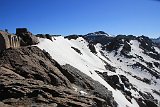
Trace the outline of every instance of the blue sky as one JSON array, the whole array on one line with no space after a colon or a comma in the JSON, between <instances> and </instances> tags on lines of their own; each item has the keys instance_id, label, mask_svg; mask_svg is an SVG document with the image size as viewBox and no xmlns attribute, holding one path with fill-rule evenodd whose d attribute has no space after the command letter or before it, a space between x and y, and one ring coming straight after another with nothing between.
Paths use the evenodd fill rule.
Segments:
<instances>
[{"instance_id":1,"label":"blue sky","mask_svg":"<svg viewBox=\"0 0 160 107\"><path fill-rule=\"evenodd\" d=\"M155 38L160 36L160 2L157 0L0 0L1 4L0 9L1 13L0 18L0 29L4 30L7 28L11 33L15 33L15 29L18 27L26 27L35 34L39 33L60 34L64 35L73 34L85 34L87 33L101 30L113 35L122 34L145 35L150 37Z\"/></svg>"}]
</instances>

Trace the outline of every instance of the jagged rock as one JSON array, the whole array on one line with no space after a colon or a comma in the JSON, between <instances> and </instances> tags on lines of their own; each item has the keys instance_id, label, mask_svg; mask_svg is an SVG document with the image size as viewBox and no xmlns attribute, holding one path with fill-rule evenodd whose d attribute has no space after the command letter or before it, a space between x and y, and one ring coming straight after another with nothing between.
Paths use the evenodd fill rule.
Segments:
<instances>
[{"instance_id":1,"label":"jagged rock","mask_svg":"<svg viewBox=\"0 0 160 107\"><path fill-rule=\"evenodd\" d=\"M154 99L154 98L150 93L146 92L147 93L139 92L142 97L143 97L142 101L145 103L146 107L158 107L157 102L158 104L158 101Z\"/></svg>"},{"instance_id":2,"label":"jagged rock","mask_svg":"<svg viewBox=\"0 0 160 107\"><path fill-rule=\"evenodd\" d=\"M125 54L128 54L131 50L131 46L126 42L125 41L123 48L121 52Z\"/></svg>"},{"instance_id":3,"label":"jagged rock","mask_svg":"<svg viewBox=\"0 0 160 107\"><path fill-rule=\"evenodd\" d=\"M160 77L160 73L154 70L150 69L144 65L138 62L137 62L131 66L134 68L141 68L139 69L144 70L148 72L156 78L159 79Z\"/></svg>"},{"instance_id":4,"label":"jagged rock","mask_svg":"<svg viewBox=\"0 0 160 107\"><path fill-rule=\"evenodd\" d=\"M147 37L143 36L141 36L136 39L140 42L140 46L139 47L145 51L143 52L152 58L158 60L160 60L160 54L157 52L155 50L153 46L157 44L154 44L152 41L152 40ZM152 53L151 54L151 52L152 52Z\"/></svg>"},{"instance_id":5,"label":"jagged rock","mask_svg":"<svg viewBox=\"0 0 160 107\"><path fill-rule=\"evenodd\" d=\"M127 76L121 75L120 74L121 81L124 83L125 87L130 89L131 85L131 84L127 78L125 77Z\"/></svg>"},{"instance_id":6,"label":"jagged rock","mask_svg":"<svg viewBox=\"0 0 160 107\"><path fill-rule=\"evenodd\" d=\"M45 38L49 39L49 40L53 41L52 38L54 36L47 34L39 34L35 35L36 37Z\"/></svg>"},{"instance_id":7,"label":"jagged rock","mask_svg":"<svg viewBox=\"0 0 160 107\"><path fill-rule=\"evenodd\" d=\"M118 38L113 38L115 39L112 39L110 43L105 46L105 49L108 51L118 50L120 48L121 44L122 41L117 39Z\"/></svg>"},{"instance_id":8,"label":"jagged rock","mask_svg":"<svg viewBox=\"0 0 160 107\"><path fill-rule=\"evenodd\" d=\"M96 49L95 50L94 44L90 43L89 42L88 46L91 52L95 54L97 54Z\"/></svg>"},{"instance_id":9,"label":"jagged rock","mask_svg":"<svg viewBox=\"0 0 160 107\"><path fill-rule=\"evenodd\" d=\"M147 107L147 106L143 100L141 99L143 98L139 98L135 100L137 101L137 102L140 107Z\"/></svg>"},{"instance_id":10,"label":"jagged rock","mask_svg":"<svg viewBox=\"0 0 160 107\"><path fill-rule=\"evenodd\" d=\"M113 37L111 37L106 33L102 31L97 31L99 32L89 33L83 36L84 39L90 43L94 44L94 45L98 43L101 43L103 45L107 44L112 38L113 40Z\"/></svg>"},{"instance_id":11,"label":"jagged rock","mask_svg":"<svg viewBox=\"0 0 160 107\"><path fill-rule=\"evenodd\" d=\"M16 35L20 37L22 39L20 40L21 44L19 45L23 46L34 45L38 43L39 43L38 38L36 36L32 36L34 35L25 28L17 28L16 31Z\"/></svg>"},{"instance_id":12,"label":"jagged rock","mask_svg":"<svg viewBox=\"0 0 160 107\"><path fill-rule=\"evenodd\" d=\"M85 89L86 91L87 89L87 92L103 99L107 102L108 105L116 107L117 105L112 96L112 94L109 90L108 92L108 89L99 83L100 82L95 81L88 76L83 73L77 69L68 64L66 65L65 65L62 67L66 70L62 73L71 81L69 82L73 83L78 86Z\"/></svg>"},{"instance_id":13,"label":"jagged rock","mask_svg":"<svg viewBox=\"0 0 160 107\"><path fill-rule=\"evenodd\" d=\"M129 91L125 90L124 86L129 89L130 89L131 85L132 86L129 82L129 81L125 76L121 75L120 74L121 81L122 79L123 84L120 83L119 78L117 75L114 75L108 76L107 72L104 72L102 73L98 71L96 71L98 75L99 74L103 79L104 77L104 79L109 85L110 83L110 87L111 86L115 89L117 89L121 91L122 91L122 92L125 96L127 100L131 102L132 96L131 94L133 94Z\"/></svg>"},{"instance_id":14,"label":"jagged rock","mask_svg":"<svg viewBox=\"0 0 160 107\"><path fill-rule=\"evenodd\" d=\"M156 103L150 100L144 100L147 106L148 107L159 107L155 104Z\"/></svg>"},{"instance_id":15,"label":"jagged rock","mask_svg":"<svg viewBox=\"0 0 160 107\"><path fill-rule=\"evenodd\" d=\"M142 35L143 36L138 37L137 39L140 43L140 48L141 48L147 51L151 51L155 52L155 51L152 46L153 46L153 44L152 40L147 37L146 37Z\"/></svg>"},{"instance_id":16,"label":"jagged rock","mask_svg":"<svg viewBox=\"0 0 160 107\"><path fill-rule=\"evenodd\" d=\"M134 58L134 56L130 55L129 56L129 52L131 52L131 47L127 41L126 42L125 40L124 45L121 51L121 54L128 58Z\"/></svg>"},{"instance_id":17,"label":"jagged rock","mask_svg":"<svg viewBox=\"0 0 160 107\"><path fill-rule=\"evenodd\" d=\"M123 84L120 83L119 78L117 75L114 75L108 76L107 72L104 72L102 73L98 71L96 71L98 75L99 74L102 78L104 78L105 81L109 84L115 89L123 90L124 92L124 88Z\"/></svg>"},{"instance_id":18,"label":"jagged rock","mask_svg":"<svg viewBox=\"0 0 160 107\"><path fill-rule=\"evenodd\" d=\"M154 62L154 65L158 68L160 69L160 63L156 62Z\"/></svg>"}]
</instances>

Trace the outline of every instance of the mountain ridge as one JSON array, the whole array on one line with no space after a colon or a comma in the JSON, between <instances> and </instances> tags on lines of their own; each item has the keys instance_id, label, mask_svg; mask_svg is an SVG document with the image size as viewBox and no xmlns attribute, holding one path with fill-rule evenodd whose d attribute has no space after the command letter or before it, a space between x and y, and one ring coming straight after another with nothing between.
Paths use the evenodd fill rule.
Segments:
<instances>
[{"instance_id":1,"label":"mountain ridge","mask_svg":"<svg viewBox=\"0 0 160 107\"><path fill-rule=\"evenodd\" d=\"M113 87L108 89L115 93L117 92L113 90L114 85L112 84L119 85L117 89L125 95L124 99L127 99L128 101L123 100L123 101L118 101L121 99L116 99L116 95L112 94L119 105L123 107L124 105L133 106L134 98L139 105L149 107L148 102L154 104L151 106L155 106L159 103L159 98L155 91L158 92L159 86L160 69L159 64L159 49L148 37L142 36L138 37L132 36L126 36L108 37L111 40L102 41L102 43L96 39L91 38L87 38L83 36L72 35L67 37L53 37L55 41L51 42L47 40L42 39L38 46L42 49L44 49L51 54L51 56L61 64L69 64L80 70L82 72L90 76L94 79L100 82L107 88L111 86ZM99 78L102 77L104 79L104 75L100 73L106 72L108 76L105 75L107 84ZM118 81L124 81L122 82L113 83L108 81L114 81L115 79L112 80L112 74ZM78 49L81 54L71 48L72 47ZM142 87L139 83L143 84L147 89L147 90ZM46 48L45 44L52 48L53 49ZM119 104L124 101L125 104ZM96 75L99 73L100 77ZM131 104L128 103L131 101ZM151 94L151 98L149 97ZM99 36L94 36L97 37Z\"/></svg>"},{"instance_id":2,"label":"mountain ridge","mask_svg":"<svg viewBox=\"0 0 160 107\"><path fill-rule=\"evenodd\" d=\"M159 107L160 103L160 50L159 45L155 43L150 38L143 36L138 37L131 35L120 35L113 37L102 31L99 31L94 33L90 33L86 35L70 35L65 37L46 34L40 34L35 36L39 43L28 46L23 46L16 48L9 48L0 52L0 97L0 105L5 106L15 106L17 105L22 106L26 105L30 107L33 103L37 106L43 105L45 106L62 107L78 107L127 107ZM32 33L27 33L27 38L31 39L30 34Z\"/></svg>"}]
</instances>

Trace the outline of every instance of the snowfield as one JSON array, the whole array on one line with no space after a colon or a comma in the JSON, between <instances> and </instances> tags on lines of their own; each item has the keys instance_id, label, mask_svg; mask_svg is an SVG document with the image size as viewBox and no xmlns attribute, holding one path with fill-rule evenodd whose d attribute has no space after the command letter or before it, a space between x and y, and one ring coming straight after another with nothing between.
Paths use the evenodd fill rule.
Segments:
<instances>
[{"instance_id":1,"label":"snowfield","mask_svg":"<svg viewBox=\"0 0 160 107\"><path fill-rule=\"evenodd\" d=\"M156 100L160 101L160 96L155 93L153 93L153 90L160 91L160 79L157 79L148 72L146 72L140 68L134 68L131 66L137 62L138 62L148 68L148 67L145 62L156 62L160 63L159 59L158 61L154 59L143 53L143 51L139 46L140 43L136 40L131 40L129 43L131 47L131 52L128 54L133 56L136 58L127 58L121 55L120 52L122 50L123 46L123 44L117 51L118 54L116 56L114 51L110 52L105 51L100 47L103 47L99 43L95 45L95 48L97 53L92 53L88 46L89 44L86 40L81 37L77 38L76 40L74 39L68 40L68 39L61 36L57 36L59 37L53 37L52 40L54 41L48 40L50 39L39 38L40 43L37 46L41 49L47 51L52 57L54 59L59 63L62 65L69 64L78 69L82 72L89 76L93 79L100 82L102 84L106 87L108 88L108 90L112 91L114 99L118 103L118 107L140 107L134 98L131 99L131 102L127 100L123 93L119 90L113 88L102 78L94 71L105 72L107 72L109 76L110 75L123 75L127 77L130 83L140 91L144 93L147 92L151 93L151 94ZM125 89L130 91L132 95L136 98L141 98L142 96L136 91L132 89L129 89L125 87ZM105 62L116 68L116 72L113 72L105 68ZM141 79L146 78L149 80L151 80L151 84L148 84L135 78L134 76L140 77ZM160 72L160 68L159 68L154 65L152 69L158 71L156 72ZM156 47L154 47L157 52L160 53L160 49ZM144 61L140 60L137 56L138 55L142 57ZM78 50L81 52L79 53L73 49L73 47ZM83 91L82 94L86 94ZM104 55L100 54L103 52ZM123 84L121 80L120 82Z\"/></svg>"}]
</instances>

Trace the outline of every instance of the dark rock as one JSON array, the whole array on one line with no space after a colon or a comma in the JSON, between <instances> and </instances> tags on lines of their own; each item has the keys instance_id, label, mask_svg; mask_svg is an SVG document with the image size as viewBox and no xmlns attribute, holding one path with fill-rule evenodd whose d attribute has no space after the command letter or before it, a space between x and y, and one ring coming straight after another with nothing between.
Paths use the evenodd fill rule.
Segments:
<instances>
[{"instance_id":1,"label":"dark rock","mask_svg":"<svg viewBox=\"0 0 160 107\"><path fill-rule=\"evenodd\" d=\"M67 40L75 39L75 40L79 37L81 37L81 35L71 35L63 37L69 39Z\"/></svg>"},{"instance_id":2,"label":"dark rock","mask_svg":"<svg viewBox=\"0 0 160 107\"><path fill-rule=\"evenodd\" d=\"M129 80L125 77L126 76L120 75L121 81L122 79L123 84L120 83L119 78L117 75L114 75L108 76L107 72L104 72L102 73L98 71L95 72L100 75L109 85L115 89L117 89L121 91L123 93L127 100L131 102L132 97L133 98L130 91L125 90L124 85L127 86L125 87L131 89L131 85L132 86L130 82L129 84Z\"/></svg>"},{"instance_id":3,"label":"dark rock","mask_svg":"<svg viewBox=\"0 0 160 107\"><path fill-rule=\"evenodd\" d=\"M130 89L131 85L131 84L127 78L125 77L127 76L121 75L120 76L120 77L125 86L125 87Z\"/></svg>"},{"instance_id":4,"label":"dark rock","mask_svg":"<svg viewBox=\"0 0 160 107\"><path fill-rule=\"evenodd\" d=\"M52 41L52 36L48 34L44 35L46 36L46 38Z\"/></svg>"},{"instance_id":5,"label":"dark rock","mask_svg":"<svg viewBox=\"0 0 160 107\"><path fill-rule=\"evenodd\" d=\"M154 62L154 65L158 68L160 68L160 63L156 62Z\"/></svg>"},{"instance_id":6,"label":"dark rock","mask_svg":"<svg viewBox=\"0 0 160 107\"><path fill-rule=\"evenodd\" d=\"M156 60L160 60L160 54L156 52L154 53L152 53L144 51L144 55L145 54ZM152 52L154 52L153 50Z\"/></svg>"},{"instance_id":7,"label":"dark rock","mask_svg":"<svg viewBox=\"0 0 160 107\"><path fill-rule=\"evenodd\" d=\"M107 51L111 51L115 50L116 52L122 45L123 47L123 43L124 45L122 53L125 53L123 54L127 55L127 53L131 51L130 45L128 43L131 41L129 40L134 40L137 38L135 36L131 35L125 36L127 35L116 35L118 36L114 37L111 39L110 40L106 45L105 48ZM131 55L130 57L132 57Z\"/></svg>"},{"instance_id":8,"label":"dark rock","mask_svg":"<svg viewBox=\"0 0 160 107\"><path fill-rule=\"evenodd\" d=\"M152 40L147 37L142 35L143 36L137 37L137 39L140 43L140 48L144 49L143 50L155 52L155 51L152 46L153 46L153 44Z\"/></svg>"},{"instance_id":9,"label":"dark rock","mask_svg":"<svg viewBox=\"0 0 160 107\"><path fill-rule=\"evenodd\" d=\"M34 36L37 36L35 37L45 38L50 40L53 41L52 38L54 36L47 34L38 34Z\"/></svg>"},{"instance_id":10,"label":"dark rock","mask_svg":"<svg viewBox=\"0 0 160 107\"><path fill-rule=\"evenodd\" d=\"M91 52L95 54L97 54L94 44L90 43L89 42L88 46Z\"/></svg>"},{"instance_id":11,"label":"dark rock","mask_svg":"<svg viewBox=\"0 0 160 107\"><path fill-rule=\"evenodd\" d=\"M120 78L116 75L111 75L113 76L109 76L104 80L107 80L109 84L112 84L110 85L114 88L116 88L116 85L120 84L119 79Z\"/></svg>"},{"instance_id":12,"label":"dark rock","mask_svg":"<svg viewBox=\"0 0 160 107\"><path fill-rule=\"evenodd\" d=\"M78 53L81 55L82 54L80 50L74 47L70 47L73 49Z\"/></svg>"},{"instance_id":13,"label":"dark rock","mask_svg":"<svg viewBox=\"0 0 160 107\"><path fill-rule=\"evenodd\" d=\"M160 73L154 70L150 69L142 64L138 62L137 62L131 66L134 68L139 68L144 71L144 69L147 73L148 72L153 76L158 79L160 78Z\"/></svg>"},{"instance_id":14,"label":"dark rock","mask_svg":"<svg viewBox=\"0 0 160 107\"><path fill-rule=\"evenodd\" d=\"M128 54L131 50L131 46L127 43L129 42L125 42L123 47L121 51L121 53L126 54Z\"/></svg>"},{"instance_id":15,"label":"dark rock","mask_svg":"<svg viewBox=\"0 0 160 107\"><path fill-rule=\"evenodd\" d=\"M146 102L147 107L157 107L159 106L152 101L150 100L144 100L145 104Z\"/></svg>"},{"instance_id":16,"label":"dark rock","mask_svg":"<svg viewBox=\"0 0 160 107\"><path fill-rule=\"evenodd\" d=\"M147 106L143 100L142 98L140 98L136 99L137 102L140 107L147 107Z\"/></svg>"},{"instance_id":17,"label":"dark rock","mask_svg":"<svg viewBox=\"0 0 160 107\"><path fill-rule=\"evenodd\" d=\"M116 72L116 68L112 66L109 64L104 63L107 64L105 66L106 70L113 71L111 72Z\"/></svg>"},{"instance_id":18,"label":"dark rock","mask_svg":"<svg viewBox=\"0 0 160 107\"><path fill-rule=\"evenodd\" d=\"M110 41L112 42L108 42L110 43L106 45L105 48L107 51L113 51L113 50L117 51L120 47L121 45L122 47L122 41L116 38L115 38Z\"/></svg>"},{"instance_id":19,"label":"dark rock","mask_svg":"<svg viewBox=\"0 0 160 107\"><path fill-rule=\"evenodd\" d=\"M99 31L101 32L89 33L86 35L85 34L83 38L90 43L95 44L99 43L103 45L105 45L109 43L113 38L114 37L111 37L106 33L102 31L103 32ZM105 50L105 47L103 47L103 50Z\"/></svg>"},{"instance_id":20,"label":"dark rock","mask_svg":"<svg viewBox=\"0 0 160 107\"><path fill-rule=\"evenodd\" d=\"M147 107L159 107L157 105L158 101L154 99L154 98L150 93L146 92L147 93L139 92L142 97L143 97L142 102L143 100L146 106Z\"/></svg>"},{"instance_id":21,"label":"dark rock","mask_svg":"<svg viewBox=\"0 0 160 107\"><path fill-rule=\"evenodd\" d=\"M146 83L147 84L151 85L149 84L151 84L151 80L147 79L148 78L143 78L143 79L135 75L131 77L137 78L136 79Z\"/></svg>"},{"instance_id":22,"label":"dark rock","mask_svg":"<svg viewBox=\"0 0 160 107\"><path fill-rule=\"evenodd\" d=\"M39 43L38 38L35 36L25 28L17 28L16 31L16 35L20 37L21 38L21 42L20 40L21 44L19 45L23 46L34 45L38 43Z\"/></svg>"},{"instance_id":23,"label":"dark rock","mask_svg":"<svg viewBox=\"0 0 160 107\"><path fill-rule=\"evenodd\" d=\"M151 62L145 62L149 68L153 68L153 66Z\"/></svg>"},{"instance_id":24,"label":"dark rock","mask_svg":"<svg viewBox=\"0 0 160 107\"><path fill-rule=\"evenodd\" d=\"M106 32L102 31L96 31L98 32L93 32L98 35L100 34L104 34L108 35Z\"/></svg>"},{"instance_id":25,"label":"dark rock","mask_svg":"<svg viewBox=\"0 0 160 107\"><path fill-rule=\"evenodd\" d=\"M160 91L153 90L152 89L153 93L155 93L160 96Z\"/></svg>"},{"instance_id":26,"label":"dark rock","mask_svg":"<svg viewBox=\"0 0 160 107\"><path fill-rule=\"evenodd\" d=\"M137 39L140 43L140 46L139 47L144 50L144 54L148 55L149 56L154 59L159 60L160 60L160 54L157 52L155 50L153 46L155 45L152 41L152 40L147 37L143 36L139 36L141 37L137 37Z\"/></svg>"},{"instance_id":27,"label":"dark rock","mask_svg":"<svg viewBox=\"0 0 160 107\"><path fill-rule=\"evenodd\" d=\"M119 78L117 75L114 75L108 76L107 73L103 72L102 75L105 81L115 89L121 90L124 91L124 87L123 84L120 83Z\"/></svg>"},{"instance_id":28,"label":"dark rock","mask_svg":"<svg viewBox=\"0 0 160 107\"><path fill-rule=\"evenodd\" d=\"M108 89L99 83L100 82L95 81L88 76L83 73L77 69L73 67L72 66L67 64L68 65L64 65L63 68L66 70L62 73L71 81L69 82L73 83L78 86L85 89L86 91L87 89L87 92L96 96L97 97L99 97L105 100L108 105L116 107L114 106L118 106L117 105L112 96L112 94L109 90L108 92Z\"/></svg>"},{"instance_id":29,"label":"dark rock","mask_svg":"<svg viewBox=\"0 0 160 107\"><path fill-rule=\"evenodd\" d=\"M123 49L122 47L121 54L123 55L127 58L134 58L134 56L130 55L129 56L129 52L131 52L131 47L127 41L125 41L124 44Z\"/></svg>"},{"instance_id":30,"label":"dark rock","mask_svg":"<svg viewBox=\"0 0 160 107\"><path fill-rule=\"evenodd\" d=\"M100 58L105 64L105 66L106 70L113 71L111 72L116 72L116 68L112 66L104 60ZM108 58L105 56L104 56L104 57Z\"/></svg>"},{"instance_id":31,"label":"dark rock","mask_svg":"<svg viewBox=\"0 0 160 107\"><path fill-rule=\"evenodd\" d=\"M148 84L151 84L151 80L147 79L148 78L143 78L143 80L142 81Z\"/></svg>"}]
</instances>

